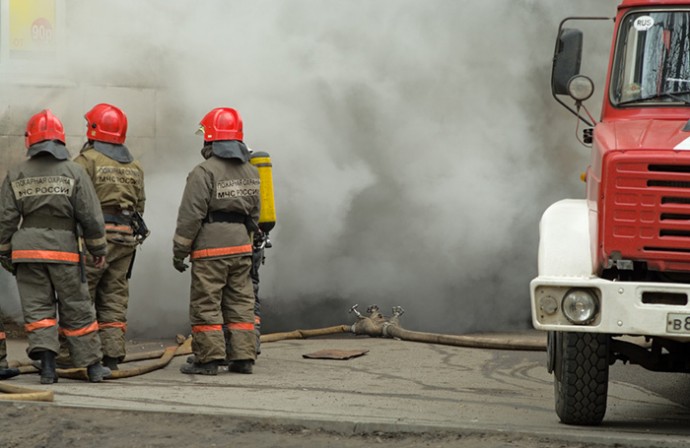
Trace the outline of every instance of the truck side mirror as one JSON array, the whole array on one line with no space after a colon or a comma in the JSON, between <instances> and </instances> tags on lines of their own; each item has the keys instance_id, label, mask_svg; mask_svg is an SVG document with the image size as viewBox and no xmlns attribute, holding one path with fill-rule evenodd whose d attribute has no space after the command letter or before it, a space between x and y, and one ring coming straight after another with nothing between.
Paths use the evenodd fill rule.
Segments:
<instances>
[{"instance_id":1,"label":"truck side mirror","mask_svg":"<svg viewBox=\"0 0 690 448\"><path fill-rule=\"evenodd\" d=\"M580 72L583 36L583 32L577 29L563 28L560 32L557 42L553 61L552 76L552 91L554 95L569 95L568 86L569 81Z\"/></svg>"}]
</instances>

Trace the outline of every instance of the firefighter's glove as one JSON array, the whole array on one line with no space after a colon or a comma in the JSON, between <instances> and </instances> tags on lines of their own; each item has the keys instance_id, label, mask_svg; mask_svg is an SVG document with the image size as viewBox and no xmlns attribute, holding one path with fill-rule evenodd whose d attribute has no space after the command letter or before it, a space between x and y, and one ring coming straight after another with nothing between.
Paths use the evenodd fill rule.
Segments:
<instances>
[{"instance_id":1,"label":"firefighter's glove","mask_svg":"<svg viewBox=\"0 0 690 448\"><path fill-rule=\"evenodd\" d=\"M0 264L2 268L14 275L15 275L15 268L11 260L11 257L7 255L0 255Z\"/></svg>"},{"instance_id":2,"label":"firefighter's glove","mask_svg":"<svg viewBox=\"0 0 690 448\"><path fill-rule=\"evenodd\" d=\"M184 272L189 266L184 261L184 259L175 257L173 257L173 265L176 270L180 272Z\"/></svg>"}]
</instances>

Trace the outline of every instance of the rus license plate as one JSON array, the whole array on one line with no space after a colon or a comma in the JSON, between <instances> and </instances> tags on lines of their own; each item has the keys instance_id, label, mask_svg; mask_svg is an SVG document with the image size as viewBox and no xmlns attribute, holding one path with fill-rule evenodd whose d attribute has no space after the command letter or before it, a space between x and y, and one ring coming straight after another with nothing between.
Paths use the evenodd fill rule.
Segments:
<instances>
[{"instance_id":1,"label":"rus license plate","mask_svg":"<svg viewBox=\"0 0 690 448\"><path fill-rule=\"evenodd\" d=\"M685 333L690 334L690 314L678 313L667 313L667 333Z\"/></svg>"}]
</instances>

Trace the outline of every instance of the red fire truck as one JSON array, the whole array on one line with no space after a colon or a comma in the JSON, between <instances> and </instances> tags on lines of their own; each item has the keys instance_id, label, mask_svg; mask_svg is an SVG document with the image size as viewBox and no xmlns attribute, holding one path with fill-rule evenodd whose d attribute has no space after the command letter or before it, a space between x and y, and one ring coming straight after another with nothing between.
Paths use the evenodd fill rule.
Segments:
<instances>
[{"instance_id":1,"label":"red fire truck","mask_svg":"<svg viewBox=\"0 0 690 448\"><path fill-rule=\"evenodd\" d=\"M580 127L577 134L582 144L591 147L591 157L585 174L586 199L564 199L548 207L541 219L537 277L530 283L533 327L548 332L547 367L554 377L555 409L562 423L593 426L602 422L606 409L609 366L619 360L655 371L690 372L690 0L623 0L614 19L598 17L570 17L560 23L552 70L552 91L554 98L574 115ZM577 27L581 20L605 20L615 24L600 116L596 121L584 105L594 92L593 80L580 73L583 34Z\"/></svg>"}]
</instances>

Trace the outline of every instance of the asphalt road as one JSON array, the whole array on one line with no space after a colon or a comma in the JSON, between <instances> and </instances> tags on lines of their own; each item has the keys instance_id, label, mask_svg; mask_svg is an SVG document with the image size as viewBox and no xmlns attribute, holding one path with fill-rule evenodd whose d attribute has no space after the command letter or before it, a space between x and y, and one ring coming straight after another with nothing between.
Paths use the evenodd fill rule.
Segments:
<instances>
[{"instance_id":1,"label":"asphalt road","mask_svg":"<svg viewBox=\"0 0 690 448\"><path fill-rule=\"evenodd\" d=\"M690 387L687 375L652 373L637 367L617 364L612 367L607 415L602 425L595 428L572 427L560 424L554 411L552 378L545 370L545 352L476 349L351 336L342 338L281 341L265 344L253 375L242 375L223 372L217 376L191 376L178 373L185 357L177 357L165 368L145 375L98 384L66 379L52 386L41 386L36 375L25 375L9 380L8 384L55 391L55 402L45 405L25 404L0 424L0 432L7 436L20 429L10 421L28 419L26 424L51 425L40 418L28 418L26 409L67 412L93 410L88 415L92 426L108 420L99 413L117 412L120 419L147 414L149 432L140 431L138 440L143 440L157 428L164 427L185 433L206 421L208 435L223 428L215 419L244 423L243 433L253 432L246 428L264 428L260 434L324 437L324 445L314 438L312 446L327 446L332 437L340 437L340 446L348 446L350 438L372 438L383 447L394 434L393 446L404 446L405 439L412 446L470 446L485 447L522 446L527 447L570 446L686 447L690 431ZM364 356L346 360L305 359L303 355L325 349L369 350ZM184 424L170 425L171 418L153 422L152 415L173 415L191 425L185 430ZM11 341L10 358L23 356L23 342ZM150 439L144 446L157 446L159 439ZM79 447L78 441L70 440L69 446ZM70 421L80 421L76 413ZM89 440L82 430L82 440Z\"/></svg>"}]
</instances>

